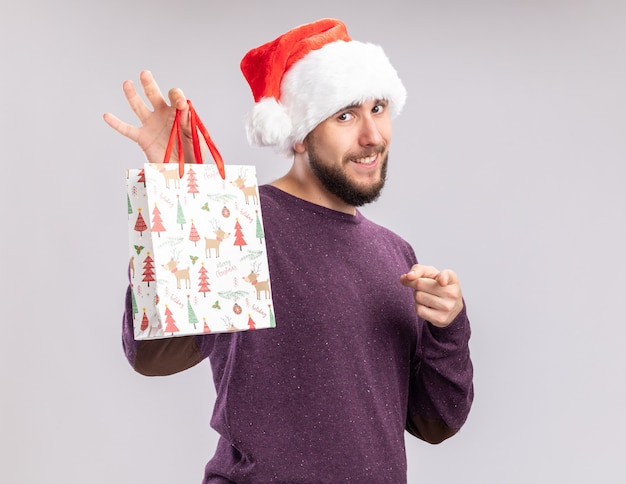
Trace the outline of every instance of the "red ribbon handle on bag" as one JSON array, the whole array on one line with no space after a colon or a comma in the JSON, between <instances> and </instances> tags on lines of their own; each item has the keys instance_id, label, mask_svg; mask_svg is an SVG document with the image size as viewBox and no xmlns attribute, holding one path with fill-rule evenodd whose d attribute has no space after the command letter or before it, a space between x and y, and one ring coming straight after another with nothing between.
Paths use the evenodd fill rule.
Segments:
<instances>
[{"instance_id":1,"label":"red ribbon handle on bag","mask_svg":"<svg viewBox=\"0 0 626 484\"><path fill-rule=\"evenodd\" d=\"M210 152L215 162L222 179L225 179L225 171L223 159L216 147L206 128L197 114L190 100L187 100L189 108L193 150L196 164L202 164L203 162L198 133L199 130L206 142ZM167 145L163 163L169 163L175 142L176 143L178 152L179 176L182 180L184 173L184 151L182 145L182 138L180 126L180 110L177 109Z\"/></svg>"}]
</instances>

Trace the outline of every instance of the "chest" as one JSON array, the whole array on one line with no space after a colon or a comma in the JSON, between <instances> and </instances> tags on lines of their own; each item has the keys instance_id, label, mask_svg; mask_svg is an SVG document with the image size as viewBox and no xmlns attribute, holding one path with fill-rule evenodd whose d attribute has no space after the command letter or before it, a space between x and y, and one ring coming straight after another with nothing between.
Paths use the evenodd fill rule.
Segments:
<instances>
[{"instance_id":1,"label":"chest","mask_svg":"<svg viewBox=\"0 0 626 484\"><path fill-rule=\"evenodd\" d=\"M276 313L277 328L284 328L293 345L316 346L322 350L330 348L353 352L362 352L375 347L377 351L409 352L417 337L416 321L412 291L401 285L398 279L412 264L411 256L401 244L394 242L374 228L361 224L329 224L321 220L277 220L267 227L268 256L272 283L272 292Z\"/></svg>"}]
</instances>

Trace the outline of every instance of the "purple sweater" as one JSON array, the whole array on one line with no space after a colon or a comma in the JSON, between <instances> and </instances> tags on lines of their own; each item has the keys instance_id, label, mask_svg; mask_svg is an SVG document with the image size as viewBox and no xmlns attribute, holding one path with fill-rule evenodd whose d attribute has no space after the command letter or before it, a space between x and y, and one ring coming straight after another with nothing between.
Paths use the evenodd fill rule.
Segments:
<instances>
[{"instance_id":1,"label":"purple sweater","mask_svg":"<svg viewBox=\"0 0 626 484\"><path fill-rule=\"evenodd\" d=\"M211 425L221 435L216 453L206 466L204 483L300 483L349 482L406 483L405 430L426 441L436 443L454 434L466 420L473 399L472 370L468 346L470 329L465 310L446 329L438 329L416 317L412 291L399 283L399 277L417 261L409 244L390 231L366 219L360 212L353 216L327 209L294 197L269 185L260 188L276 319L275 329L236 333L195 336L140 342L133 340L131 299L127 297L123 336L125 352L134 369L146 375L164 375L183 370L209 357L217 395Z\"/></svg>"}]
</instances>

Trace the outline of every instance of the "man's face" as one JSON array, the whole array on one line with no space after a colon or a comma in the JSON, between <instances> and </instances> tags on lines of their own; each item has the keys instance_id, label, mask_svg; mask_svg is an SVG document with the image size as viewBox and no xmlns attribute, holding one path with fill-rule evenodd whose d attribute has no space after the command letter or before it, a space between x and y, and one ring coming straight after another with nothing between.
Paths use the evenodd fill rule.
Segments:
<instances>
[{"instance_id":1,"label":"man's face","mask_svg":"<svg viewBox=\"0 0 626 484\"><path fill-rule=\"evenodd\" d=\"M304 142L308 155L310 167L326 190L351 206L360 206L378 199L385 182L388 157L388 148L391 137L391 124L386 102L377 100L345 108L321 123L308 135Z\"/></svg>"}]
</instances>

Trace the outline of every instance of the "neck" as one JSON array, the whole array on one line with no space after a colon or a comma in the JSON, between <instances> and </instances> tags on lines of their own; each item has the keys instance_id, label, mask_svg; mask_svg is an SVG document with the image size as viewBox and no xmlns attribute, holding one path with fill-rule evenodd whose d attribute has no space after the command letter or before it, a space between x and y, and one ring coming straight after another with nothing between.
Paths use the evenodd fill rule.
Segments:
<instances>
[{"instance_id":1,"label":"neck","mask_svg":"<svg viewBox=\"0 0 626 484\"><path fill-rule=\"evenodd\" d=\"M333 194L327 191L309 167L308 160L305 155L296 154L291 169L282 177L271 183L271 185L293 196L326 208L351 215L355 215L356 211L355 207L344 202Z\"/></svg>"}]
</instances>

